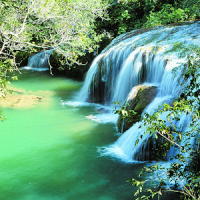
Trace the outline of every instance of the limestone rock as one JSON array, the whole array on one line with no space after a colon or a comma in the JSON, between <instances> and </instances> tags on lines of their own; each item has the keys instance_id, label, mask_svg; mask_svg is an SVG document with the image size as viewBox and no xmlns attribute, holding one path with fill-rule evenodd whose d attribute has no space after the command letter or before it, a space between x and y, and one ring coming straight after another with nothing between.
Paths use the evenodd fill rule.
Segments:
<instances>
[{"instance_id":1,"label":"limestone rock","mask_svg":"<svg viewBox=\"0 0 200 200\"><path fill-rule=\"evenodd\" d=\"M138 85L133 88L124 104L124 110L128 112L122 112L119 116L117 123L118 130L123 133L124 132L130 128L133 124L141 120L141 115L144 110L152 101L156 95L157 93L157 87L155 86L142 85ZM128 117L124 115L130 112L132 110L137 113L130 116Z\"/></svg>"}]
</instances>

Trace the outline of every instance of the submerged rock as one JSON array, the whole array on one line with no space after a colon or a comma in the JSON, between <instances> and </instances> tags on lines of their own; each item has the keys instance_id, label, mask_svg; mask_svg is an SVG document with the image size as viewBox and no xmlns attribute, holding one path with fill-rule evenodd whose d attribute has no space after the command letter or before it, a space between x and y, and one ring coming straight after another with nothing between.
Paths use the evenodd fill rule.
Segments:
<instances>
[{"instance_id":1,"label":"submerged rock","mask_svg":"<svg viewBox=\"0 0 200 200\"><path fill-rule=\"evenodd\" d=\"M120 114L117 123L118 130L121 132L124 132L130 128L133 124L139 121L140 121L142 113L147 106L149 104L150 104L156 95L157 93L157 87L155 86L141 85L139 85L135 87L134 86L123 106L125 111L126 112L120 112ZM130 112L133 111L135 112Z\"/></svg>"},{"instance_id":2,"label":"submerged rock","mask_svg":"<svg viewBox=\"0 0 200 200\"><path fill-rule=\"evenodd\" d=\"M16 109L23 108L31 108L39 104L46 107L47 106L48 106L50 101L50 97L53 93L49 91L41 91L33 92L31 91L27 92L23 90L10 89L11 93L6 94L6 96L4 97L0 97L0 103L1 107L6 108L12 108Z\"/></svg>"}]
</instances>

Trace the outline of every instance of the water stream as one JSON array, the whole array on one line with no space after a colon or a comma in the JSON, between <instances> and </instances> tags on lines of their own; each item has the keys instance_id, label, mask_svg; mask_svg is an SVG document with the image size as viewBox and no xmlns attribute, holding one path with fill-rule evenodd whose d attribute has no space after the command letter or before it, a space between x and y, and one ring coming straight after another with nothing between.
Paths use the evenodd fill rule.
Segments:
<instances>
[{"instance_id":1,"label":"water stream","mask_svg":"<svg viewBox=\"0 0 200 200\"><path fill-rule=\"evenodd\" d=\"M136 177L143 164L124 164L120 160L99 155L98 148L113 143L118 137L114 123L101 123L85 118L89 115L96 115L100 114L101 110L98 105L88 104L77 105L72 103L74 96L80 88L82 83L69 79L50 76L48 72L38 72L24 69L19 77L19 81L12 82L15 91L19 91L19 95L26 95L27 98L33 95L43 98L40 100L36 100L31 104L20 104L21 99L9 106L4 106L4 113L7 119L0 124L0 182L0 200L86 200L90 199L95 200L130 200L134 199L135 188L130 184L125 181Z\"/></svg>"}]
</instances>

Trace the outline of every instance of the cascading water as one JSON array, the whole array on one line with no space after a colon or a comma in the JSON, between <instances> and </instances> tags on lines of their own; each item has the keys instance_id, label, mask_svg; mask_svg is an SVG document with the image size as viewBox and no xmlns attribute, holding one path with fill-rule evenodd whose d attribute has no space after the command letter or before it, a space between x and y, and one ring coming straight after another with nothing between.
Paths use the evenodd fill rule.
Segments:
<instances>
[{"instance_id":1,"label":"cascading water","mask_svg":"<svg viewBox=\"0 0 200 200\"><path fill-rule=\"evenodd\" d=\"M49 58L52 51L53 50L46 50L48 51L43 51L36 54L30 57L29 57L27 66L23 67L25 69L29 69L37 71L44 71L49 70L50 65L49 64Z\"/></svg>"},{"instance_id":2,"label":"cascading water","mask_svg":"<svg viewBox=\"0 0 200 200\"><path fill-rule=\"evenodd\" d=\"M181 71L183 65L186 61L186 58L179 58L179 52L176 51L176 47L183 44L185 48L194 45L200 45L200 22L196 22L180 26L170 27L157 27L151 30L138 30L124 34L113 40L111 44L95 59L86 77L83 88L81 90L78 99L90 102L99 103L109 106L111 106L111 102L115 102L120 101L124 103L132 88L140 84L148 85L149 84L158 86L158 92L153 102L148 105L144 112L152 114L156 108L164 102L171 103L182 92L182 87L179 83L181 73L173 74L173 69L177 67ZM113 155L120 158L125 162L133 162L139 160L143 160L144 153L143 150L145 142L150 137L147 133L141 138L146 129L142 126L142 122L138 122L128 130L113 144L103 150L103 154L109 155ZM141 139L135 148L135 144L139 137ZM179 120L181 121L185 122L185 120Z\"/></svg>"}]
</instances>

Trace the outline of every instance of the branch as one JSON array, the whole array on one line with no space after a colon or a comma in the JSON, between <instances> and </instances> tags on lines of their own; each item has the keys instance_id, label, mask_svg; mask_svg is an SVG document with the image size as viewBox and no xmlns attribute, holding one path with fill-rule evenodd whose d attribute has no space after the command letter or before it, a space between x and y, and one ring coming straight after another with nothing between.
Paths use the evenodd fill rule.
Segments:
<instances>
[{"instance_id":1,"label":"branch","mask_svg":"<svg viewBox=\"0 0 200 200\"><path fill-rule=\"evenodd\" d=\"M19 31L17 35L21 34L22 32L25 28L26 21L29 14L30 9L28 7L28 11L23 21L22 27L20 31Z\"/></svg>"},{"instance_id":2,"label":"branch","mask_svg":"<svg viewBox=\"0 0 200 200\"><path fill-rule=\"evenodd\" d=\"M172 140L171 140L158 131L157 133L166 139L170 142L174 144L182 149L186 152L186 149L185 151L184 147L181 146L177 143Z\"/></svg>"},{"instance_id":3,"label":"branch","mask_svg":"<svg viewBox=\"0 0 200 200\"><path fill-rule=\"evenodd\" d=\"M17 33L10 32L6 34L14 35L12 36L18 37L18 35L19 35L24 31L27 18L30 12L29 11L30 10L28 7L28 11L24 19L22 25L21 30Z\"/></svg>"},{"instance_id":4,"label":"branch","mask_svg":"<svg viewBox=\"0 0 200 200\"><path fill-rule=\"evenodd\" d=\"M3 42L2 48L0 50L0 54L4 53L3 52L4 47L5 49L5 43Z\"/></svg>"}]
</instances>

